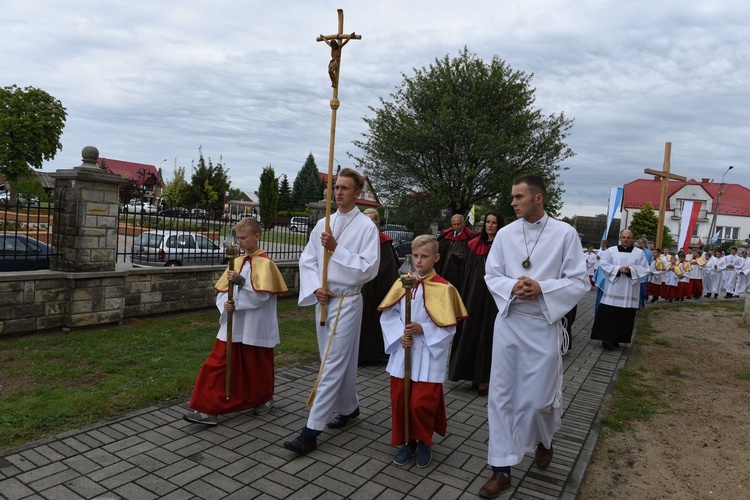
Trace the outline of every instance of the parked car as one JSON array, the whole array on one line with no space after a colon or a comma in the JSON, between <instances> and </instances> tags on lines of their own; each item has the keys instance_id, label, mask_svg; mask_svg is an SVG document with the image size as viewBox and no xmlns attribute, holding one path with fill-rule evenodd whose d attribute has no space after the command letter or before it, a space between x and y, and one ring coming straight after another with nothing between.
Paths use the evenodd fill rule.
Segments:
<instances>
[{"instance_id":1,"label":"parked car","mask_svg":"<svg viewBox=\"0 0 750 500\"><path fill-rule=\"evenodd\" d=\"M402 257L411 253L411 243L414 238L414 233L405 226L392 224L388 224L380 227L383 233L392 238L394 249L399 257Z\"/></svg>"},{"instance_id":2,"label":"parked car","mask_svg":"<svg viewBox=\"0 0 750 500\"><path fill-rule=\"evenodd\" d=\"M24 205L39 206L40 202L38 197L34 196L18 195L18 203Z\"/></svg>"},{"instance_id":3,"label":"parked car","mask_svg":"<svg viewBox=\"0 0 750 500\"><path fill-rule=\"evenodd\" d=\"M393 246L396 253L398 257L403 257L412 253L412 242L414 238L413 233L409 232L398 232L393 236L391 236L393 240Z\"/></svg>"},{"instance_id":4,"label":"parked car","mask_svg":"<svg viewBox=\"0 0 750 500\"><path fill-rule=\"evenodd\" d=\"M212 265L225 264L227 260L225 251L211 239L199 233L180 231L164 231L156 230L143 233L134 239L132 250L132 262L135 267L156 266L171 267L197 265Z\"/></svg>"},{"instance_id":5,"label":"parked car","mask_svg":"<svg viewBox=\"0 0 750 500\"><path fill-rule=\"evenodd\" d=\"M158 210L156 206L151 204L151 203L138 200L131 200L123 209L125 212L137 214L139 213L144 214L156 214Z\"/></svg>"},{"instance_id":6,"label":"parked car","mask_svg":"<svg viewBox=\"0 0 750 500\"><path fill-rule=\"evenodd\" d=\"M5 204L7 204L9 202L10 198L10 192L6 191L2 191L1 193L0 191L0 203Z\"/></svg>"},{"instance_id":7,"label":"parked car","mask_svg":"<svg viewBox=\"0 0 750 500\"><path fill-rule=\"evenodd\" d=\"M190 210L190 215L195 218L202 219L208 219L209 217L208 211L204 209L196 208Z\"/></svg>"},{"instance_id":8,"label":"parked car","mask_svg":"<svg viewBox=\"0 0 750 500\"><path fill-rule=\"evenodd\" d=\"M158 215L166 217L181 217L186 218L190 217L190 212L188 209L181 207L169 207L160 211Z\"/></svg>"},{"instance_id":9,"label":"parked car","mask_svg":"<svg viewBox=\"0 0 750 500\"><path fill-rule=\"evenodd\" d=\"M23 235L6 233L0 235L0 271L24 271L44 269L49 269L50 265L50 246L33 238Z\"/></svg>"},{"instance_id":10,"label":"parked car","mask_svg":"<svg viewBox=\"0 0 750 500\"><path fill-rule=\"evenodd\" d=\"M292 217L290 221L289 230L292 232L307 232L310 224L308 217L299 216L295 217Z\"/></svg>"}]
</instances>

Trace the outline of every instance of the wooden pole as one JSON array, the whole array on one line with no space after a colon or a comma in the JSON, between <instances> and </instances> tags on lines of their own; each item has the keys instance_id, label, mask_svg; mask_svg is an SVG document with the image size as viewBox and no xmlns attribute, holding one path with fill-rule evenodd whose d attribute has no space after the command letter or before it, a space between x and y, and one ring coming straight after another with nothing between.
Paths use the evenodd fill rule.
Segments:
<instances>
[{"instance_id":1,"label":"wooden pole","mask_svg":"<svg viewBox=\"0 0 750 500\"><path fill-rule=\"evenodd\" d=\"M330 221L333 190L333 169L337 112L340 105L338 98L338 86L340 72L342 47L351 39L361 39L361 35L352 34L347 36L343 32L344 15L342 9L338 9L338 34L326 36L322 35L318 37L316 41L323 41L332 48L331 53L332 58L329 64L329 70L333 91L332 97L330 101L331 112L331 122L329 148L328 172L326 199L325 232L331 233ZM331 252L324 248L324 256L321 283L322 290L327 290L328 268ZM320 325L324 326L326 322L326 304L321 304Z\"/></svg>"},{"instance_id":2,"label":"wooden pole","mask_svg":"<svg viewBox=\"0 0 750 500\"><path fill-rule=\"evenodd\" d=\"M662 177L661 185L660 204L656 240L656 248L662 248L664 223L668 186L669 177ZM667 173L670 171L671 153L671 142L667 142L665 145L663 171Z\"/></svg>"},{"instance_id":3,"label":"wooden pole","mask_svg":"<svg viewBox=\"0 0 750 500\"><path fill-rule=\"evenodd\" d=\"M411 381L410 377L411 369L411 363L410 346L406 346L404 354L404 438L407 445L410 440L410 419ZM401 277L402 286L405 290L405 326L411 323L411 292L416 283L416 277L407 275Z\"/></svg>"},{"instance_id":4,"label":"wooden pole","mask_svg":"<svg viewBox=\"0 0 750 500\"><path fill-rule=\"evenodd\" d=\"M228 311L227 318L226 351L225 387L225 396L226 400L230 400L231 388L231 369L232 347L233 310ZM233 294L234 281L229 279L228 286L228 298L227 303L234 305ZM229 256L228 261L228 270L234 270L234 256Z\"/></svg>"},{"instance_id":5,"label":"wooden pole","mask_svg":"<svg viewBox=\"0 0 750 500\"><path fill-rule=\"evenodd\" d=\"M682 181L686 181L686 177L670 173L671 150L672 142L665 142L664 162L662 171L650 169L644 169L644 172L661 178L661 189L658 222L655 247L661 249L663 241L663 234L667 196L669 180L672 179Z\"/></svg>"}]
</instances>

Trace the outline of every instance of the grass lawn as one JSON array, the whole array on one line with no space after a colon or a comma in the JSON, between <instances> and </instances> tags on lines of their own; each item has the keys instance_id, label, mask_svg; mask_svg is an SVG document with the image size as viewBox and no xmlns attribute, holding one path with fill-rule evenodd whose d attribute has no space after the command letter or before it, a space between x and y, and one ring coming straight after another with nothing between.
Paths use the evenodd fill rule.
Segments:
<instances>
[{"instance_id":1,"label":"grass lawn","mask_svg":"<svg viewBox=\"0 0 750 500\"><path fill-rule=\"evenodd\" d=\"M108 419L157 404L189 396L199 369L211 350L218 328L218 312L215 308L189 313L129 320L121 325L114 325L65 333L52 333L0 339L0 450ZM316 357L318 352L314 323L314 307L298 307L294 298L279 299L278 312L282 343L275 350L277 367Z\"/></svg>"}]
</instances>

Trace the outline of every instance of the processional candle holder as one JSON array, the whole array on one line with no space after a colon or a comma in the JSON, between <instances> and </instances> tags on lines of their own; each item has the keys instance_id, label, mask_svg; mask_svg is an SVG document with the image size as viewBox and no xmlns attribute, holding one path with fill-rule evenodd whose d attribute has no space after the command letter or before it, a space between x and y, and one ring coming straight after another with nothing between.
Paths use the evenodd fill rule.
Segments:
<instances>
[{"instance_id":1,"label":"processional candle holder","mask_svg":"<svg viewBox=\"0 0 750 500\"><path fill-rule=\"evenodd\" d=\"M405 291L405 305L404 310L405 314L404 325L411 323L411 307L412 291L416 285L418 280L416 269L413 263L411 255L407 254L403 263L399 270L401 284ZM411 389L410 385L411 359L411 347L407 346L404 353L404 437L407 444L410 440L410 409ZM408 336L410 340L412 336Z\"/></svg>"},{"instance_id":2,"label":"processional candle holder","mask_svg":"<svg viewBox=\"0 0 750 500\"><path fill-rule=\"evenodd\" d=\"M226 350L226 366L225 397L229 401L231 389L231 368L232 346L233 308L228 312L227 319ZM224 246L227 259L227 271L234 269L234 260L238 257L240 248L239 241L233 228L229 233L224 241ZM229 279L228 288L228 298L227 303L234 305L233 295L234 289L234 281Z\"/></svg>"}]
</instances>

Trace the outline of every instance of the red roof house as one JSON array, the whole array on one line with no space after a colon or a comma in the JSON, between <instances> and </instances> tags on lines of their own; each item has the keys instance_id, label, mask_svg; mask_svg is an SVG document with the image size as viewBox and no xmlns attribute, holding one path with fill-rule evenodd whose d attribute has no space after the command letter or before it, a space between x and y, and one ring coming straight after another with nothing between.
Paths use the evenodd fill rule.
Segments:
<instances>
[{"instance_id":1,"label":"red roof house","mask_svg":"<svg viewBox=\"0 0 750 500\"><path fill-rule=\"evenodd\" d=\"M714 218L716 218L714 234L720 230L719 241L728 240L737 241L750 237L750 189L738 184L725 183L721 185L704 178L699 181L692 179L685 181L668 181L667 200L665 208L665 225L676 238L678 234L684 201L700 202L702 205L695 232L691 240L691 244L708 243L713 235L708 234ZM661 178L652 179L638 179L624 185L622 206L621 229L627 228L632 219L633 214L638 212L649 201L658 215L660 207L661 187Z\"/></svg>"}]
</instances>

